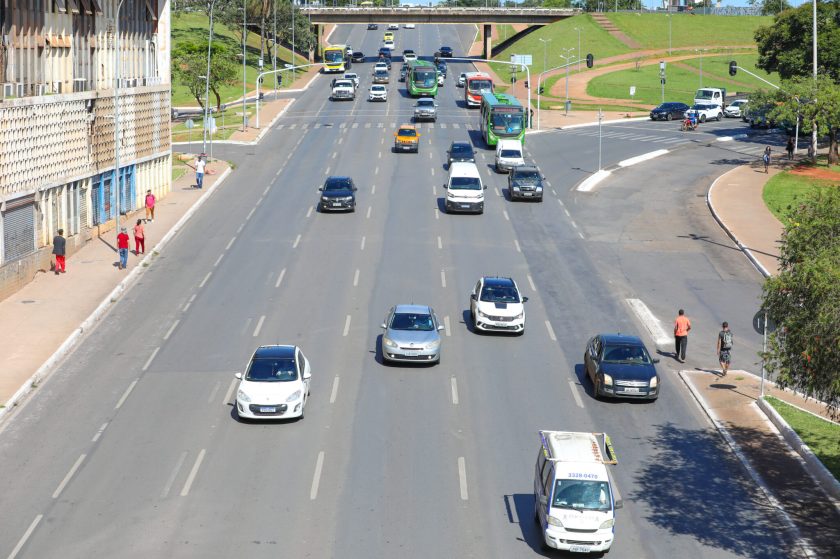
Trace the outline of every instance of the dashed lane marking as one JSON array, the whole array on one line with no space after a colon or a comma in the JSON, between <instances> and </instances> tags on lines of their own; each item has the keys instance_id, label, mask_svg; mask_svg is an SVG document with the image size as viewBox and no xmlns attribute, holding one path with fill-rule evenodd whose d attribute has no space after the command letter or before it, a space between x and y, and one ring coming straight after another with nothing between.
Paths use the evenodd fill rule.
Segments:
<instances>
[{"instance_id":1,"label":"dashed lane marking","mask_svg":"<svg viewBox=\"0 0 840 559\"><path fill-rule=\"evenodd\" d=\"M186 497L188 495L192 485L194 482L197 475L199 469L203 461L206 454L206 449L201 449L191 470L185 483L185 484L180 493L181 497Z\"/></svg>"},{"instance_id":2,"label":"dashed lane marking","mask_svg":"<svg viewBox=\"0 0 840 559\"><path fill-rule=\"evenodd\" d=\"M61 482L52 495L52 499L57 499L60 495L73 476L81 465L87 455L85 454L81 454Z\"/></svg>"}]
</instances>

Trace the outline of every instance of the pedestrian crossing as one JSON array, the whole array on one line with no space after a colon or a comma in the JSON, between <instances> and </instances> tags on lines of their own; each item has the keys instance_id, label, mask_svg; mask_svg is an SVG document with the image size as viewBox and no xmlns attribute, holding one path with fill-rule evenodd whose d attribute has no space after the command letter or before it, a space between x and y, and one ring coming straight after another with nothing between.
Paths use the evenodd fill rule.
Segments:
<instances>
[{"instance_id":1,"label":"pedestrian crossing","mask_svg":"<svg viewBox=\"0 0 840 559\"><path fill-rule=\"evenodd\" d=\"M676 145L690 142L694 138L687 138L683 136L664 136L601 129L600 137L604 138L638 142L643 142L667 145ZM577 136L597 138L600 134L596 126L591 128L570 130L562 133Z\"/></svg>"},{"instance_id":2,"label":"pedestrian crossing","mask_svg":"<svg viewBox=\"0 0 840 559\"><path fill-rule=\"evenodd\" d=\"M377 129L389 128L394 129L401 123L393 122L388 123L378 122L368 122L362 123L356 122L350 123L344 121L336 123L332 122L298 123L282 123L275 125L274 129L281 130L317 130L322 128L357 129L361 128L366 129L376 128ZM419 122L413 124L419 129L467 129L475 125L469 123L447 122Z\"/></svg>"}]
</instances>

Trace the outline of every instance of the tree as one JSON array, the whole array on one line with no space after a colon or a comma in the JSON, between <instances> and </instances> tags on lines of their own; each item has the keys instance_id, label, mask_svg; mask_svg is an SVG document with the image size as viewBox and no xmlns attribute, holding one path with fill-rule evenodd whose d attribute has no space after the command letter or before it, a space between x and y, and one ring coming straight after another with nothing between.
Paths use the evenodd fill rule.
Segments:
<instances>
[{"instance_id":1,"label":"tree","mask_svg":"<svg viewBox=\"0 0 840 559\"><path fill-rule=\"evenodd\" d=\"M840 187L825 187L793 209L781 243L780 273L766 281L763 290L763 308L779 328L768 336L768 352L764 355L768 369L778 373L777 382L780 386L797 390L826 402L832 414L837 415L840 407L840 298Z\"/></svg>"},{"instance_id":2,"label":"tree","mask_svg":"<svg viewBox=\"0 0 840 559\"><path fill-rule=\"evenodd\" d=\"M757 66L769 72L778 72L782 79L789 79L796 76L809 76L813 75L812 58L812 40L813 36L812 5L808 2L797 8L784 11L775 17L773 25L759 27L755 33L759 56ZM817 3L818 21L818 74L826 74L836 81L840 80L840 1Z\"/></svg>"},{"instance_id":3,"label":"tree","mask_svg":"<svg viewBox=\"0 0 840 559\"><path fill-rule=\"evenodd\" d=\"M204 102L205 82L203 77L207 68L207 54L208 50L207 41L201 42L184 42L177 45L172 51L172 73L176 80L187 87L200 106L204 109ZM221 97L219 91L219 86L236 82L238 68L234 56L222 43L213 42L211 49L210 82L209 87L216 99L216 109L221 110Z\"/></svg>"}]
</instances>

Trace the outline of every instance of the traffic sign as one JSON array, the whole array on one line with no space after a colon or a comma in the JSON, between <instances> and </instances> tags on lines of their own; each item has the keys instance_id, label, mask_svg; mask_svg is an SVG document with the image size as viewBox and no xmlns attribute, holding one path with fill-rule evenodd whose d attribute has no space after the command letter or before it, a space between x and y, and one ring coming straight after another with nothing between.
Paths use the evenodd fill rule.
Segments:
<instances>
[{"instance_id":1,"label":"traffic sign","mask_svg":"<svg viewBox=\"0 0 840 559\"><path fill-rule=\"evenodd\" d=\"M767 333L771 333L775 331L777 327L773 321L767 318L766 312L760 310L755 315L752 322L754 330L759 334L765 334L765 327Z\"/></svg>"},{"instance_id":2,"label":"traffic sign","mask_svg":"<svg viewBox=\"0 0 840 559\"><path fill-rule=\"evenodd\" d=\"M528 66L532 65L532 55L528 54L529 55L520 55L512 54L510 57L510 62L522 66Z\"/></svg>"},{"instance_id":3,"label":"traffic sign","mask_svg":"<svg viewBox=\"0 0 840 559\"><path fill-rule=\"evenodd\" d=\"M195 127L195 123L194 120L190 119L189 119L185 121L185 128L189 129L190 130L194 128Z\"/></svg>"}]
</instances>

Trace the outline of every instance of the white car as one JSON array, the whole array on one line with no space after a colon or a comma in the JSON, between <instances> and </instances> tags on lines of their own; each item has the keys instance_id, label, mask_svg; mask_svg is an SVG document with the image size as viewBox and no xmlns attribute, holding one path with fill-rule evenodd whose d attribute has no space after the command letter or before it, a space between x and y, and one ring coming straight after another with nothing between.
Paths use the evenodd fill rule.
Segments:
<instances>
[{"instance_id":1,"label":"white car","mask_svg":"<svg viewBox=\"0 0 840 559\"><path fill-rule=\"evenodd\" d=\"M460 72L457 82L457 86L460 87L464 87L466 79L466 76L467 72L462 72L461 74Z\"/></svg>"},{"instance_id":2,"label":"white car","mask_svg":"<svg viewBox=\"0 0 840 559\"><path fill-rule=\"evenodd\" d=\"M437 75L437 80L438 86L443 86L445 82L445 76L440 72L438 72Z\"/></svg>"},{"instance_id":3,"label":"white car","mask_svg":"<svg viewBox=\"0 0 840 559\"><path fill-rule=\"evenodd\" d=\"M417 57L416 53L412 52L407 52L403 54L403 59L405 62L416 61Z\"/></svg>"},{"instance_id":4,"label":"white car","mask_svg":"<svg viewBox=\"0 0 840 559\"><path fill-rule=\"evenodd\" d=\"M360 81L360 79L357 73L350 72L346 72L343 76L343 79L349 80L353 83L356 88L358 88Z\"/></svg>"},{"instance_id":5,"label":"white car","mask_svg":"<svg viewBox=\"0 0 840 559\"><path fill-rule=\"evenodd\" d=\"M378 71L386 71L386 73L389 69L387 63L383 62L378 62L374 65L373 69L373 73L375 73Z\"/></svg>"},{"instance_id":6,"label":"white car","mask_svg":"<svg viewBox=\"0 0 840 559\"><path fill-rule=\"evenodd\" d=\"M287 345L265 345L257 348L250 360L244 373L236 373L236 378L240 380L236 395L236 411L240 419L258 419L303 418L305 406L308 399L310 389L311 369L309 362L297 346Z\"/></svg>"},{"instance_id":7,"label":"white car","mask_svg":"<svg viewBox=\"0 0 840 559\"><path fill-rule=\"evenodd\" d=\"M529 298L521 296L517 285L513 279L504 277L482 277L476 284L470 296L470 313L474 329L478 331L503 331L523 334L525 327L525 313L524 304Z\"/></svg>"},{"instance_id":8,"label":"white car","mask_svg":"<svg viewBox=\"0 0 840 559\"><path fill-rule=\"evenodd\" d=\"M525 164L524 157L524 153L521 140L513 138L498 139L495 157L495 170L500 173L509 171L515 167L520 166Z\"/></svg>"},{"instance_id":9,"label":"white car","mask_svg":"<svg viewBox=\"0 0 840 559\"><path fill-rule=\"evenodd\" d=\"M387 40L382 42L382 48L386 48L392 50L394 50L395 46L395 44L393 40Z\"/></svg>"},{"instance_id":10,"label":"white car","mask_svg":"<svg viewBox=\"0 0 840 559\"><path fill-rule=\"evenodd\" d=\"M345 53L346 51L346 56L352 56L353 52L353 47L348 44L347 46L346 44L346 48Z\"/></svg>"},{"instance_id":11,"label":"white car","mask_svg":"<svg viewBox=\"0 0 840 559\"><path fill-rule=\"evenodd\" d=\"M706 103L700 104L699 103L692 106L686 113L686 115L695 114L698 121L702 123L711 120L715 120L720 121L723 116L723 111L719 105L707 104Z\"/></svg>"},{"instance_id":12,"label":"white car","mask_svg":"<svg viewBox=\"0 0 840 559\"><path fill-rule=\"evenodd\" d=\"M387 88L383 85L379 84L375 84L371 86L369 93L369 101L387 101Z\"/></svg>"},{"instance_id":13,"label":"white car","mask_svg":"<svg viewBox=\"0 0 840 559\"><path fill-rule=\"evenodd\" d=\"M404 25L405 30L406 29L415 29L415 24L413 23L408 23Z\"/></svg>"},{"instance_id":14,"label":"white car","mask_svg":"<svg viewBox=\"0 0 840 559\"><path fill-rule=\"evenodd\" d=\"M388 24L387 29L390 30L397 30L399 29L399 25L397 24L391 23L393 24Z\"/></svg>"},{"instance_id":15,"label":"white car","mask_svg":"<svg viewBox=\"0 0 840 559\"><path fill-rule=\"evenodd\" d=\"M744 99L738 99L729 104L724 110L724 116L729 117L736 118L741 117L745 106L747 105L748 101Z\"/></svg>"}]
</instances>

